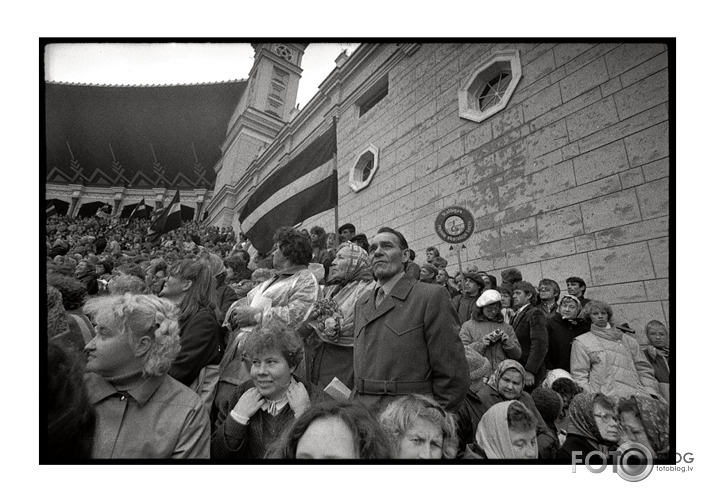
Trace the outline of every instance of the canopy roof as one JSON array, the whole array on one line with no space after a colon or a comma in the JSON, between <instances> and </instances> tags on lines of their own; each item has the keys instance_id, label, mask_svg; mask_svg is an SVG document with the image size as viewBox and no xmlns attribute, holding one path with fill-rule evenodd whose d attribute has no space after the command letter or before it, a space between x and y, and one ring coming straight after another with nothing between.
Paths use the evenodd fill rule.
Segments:
<instances>
[{"instance_id":1,"label":"canopy roof","mask_svg":"<svg viewBox=\"0 0 715 503\"><path fill-rule=\"evenodd\" d=\"M226 137L228 123L246 87L246 80L219 83L155 86L105 86L59 83L45 83L46 183L70 183L91 186L106 186L182 188L213 188L215 180L214 166L221 156L220 146Z\"/></svg>"}]
</instances>

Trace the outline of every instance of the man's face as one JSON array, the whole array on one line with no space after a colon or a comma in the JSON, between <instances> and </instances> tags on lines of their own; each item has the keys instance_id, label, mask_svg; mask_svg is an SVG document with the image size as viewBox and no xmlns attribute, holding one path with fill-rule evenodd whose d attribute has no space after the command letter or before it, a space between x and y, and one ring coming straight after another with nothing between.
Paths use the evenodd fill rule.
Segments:
<instances>
[{"instance_id":1,"label":"man's face","mask_svg":"<svg viewBox=\"0 0 715 503\"><path fill-rule=\"evenodd\" d=\"M569 294L578 297L582 297L585 290L578 282L568 282L567 285L567 289Z\"/></svg>"},{"instance_id":2,"label":"man's face","mask_svg":"<svg viewBox=\"0 0 715 503\"><path fill-rule=\"evenodd\" d=\"M400 250L398 237L392 233L386 232L375 235L369 248L369 255L375 276L378 280L382 279L387 280L402 271L403 265L409 259L409 250Z\"/></svg>"},{"instance_id":3,"label":"man's face","mask_svg":"<svg viewBox=\"0 0 715 503\"><path fill-rule=\"evenodd\" d=\"M522 290L516 289L513 293L513 308L518 309L527 304L530 303L532 293L527 293Z\"/></svg>"},{"instance_id":4,"label":"man's face","mask_svg":"<svg viewBox=\"0 0 715 503\"><path fill-rule=\"evenodd\" d=\"M475 295L478 292L479 288L479 284L472 279L471 278L467 278L463 281L465 293L466 293L471 296Z\"/></svg>"},{"instance_id":5,"label":"man's face","mask_svg":"<svg viewBox=\"0 0 715 503\"><path fill-rule=\"evenodd\" d=\"M432 250L427 250L426 253L426 259L428 263L431 263L433 261L434 257L434 251Z\"/></svg>"},{"instance_id":6,"label":"man's face","mask_svg":"<svg viewBox=\"0 0 715 503\"><path fill-rule=\"evenodd\" d=\"M549 284L540 284L539 287L539 295L541 300L545 302L553 302L555 296L555 292L553 286Z\"/></svg>"},{"instance_id":7,"label":"man's face","mask_svg":"<svg viewBox=\"0 0 715 503\"><path fill-rule=\"evenodd\" d=\"M433 277L433 274L429 269L425 268L421 268L420 271L420 281L427 282L431 281Z\"/></svg>"},{"instance_id":8,"label":"man's face","mask_svg":"<svg viewBox=\"0 0 715 503\"><path fill-rule=\"evenodd\" d=\"M652 327L647 330L646 335L649 341L654 347L662 349L663 348L667 348L669 345L669 337L665 328L663 327Z\"/></svg>"},{"instance_id":9,"label":"man's face","mask_svg":"<svg viewBox=\"0 0 715 503\"><path fill-rule=\"evenodd\" d=\"M344 229L340 232L340 236L344 239L342 240L348 241L352 239L355 235L355 232L349 229Z\"/></svg>"}]
</instances>

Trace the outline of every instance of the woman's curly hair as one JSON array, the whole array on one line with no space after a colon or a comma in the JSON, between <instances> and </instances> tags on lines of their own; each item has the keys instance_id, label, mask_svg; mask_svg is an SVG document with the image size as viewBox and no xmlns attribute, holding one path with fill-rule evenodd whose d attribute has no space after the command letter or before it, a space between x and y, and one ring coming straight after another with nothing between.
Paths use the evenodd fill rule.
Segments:
<instances>
[{"instance_id":1,"label":"woman's curly hair","mask_svg":"<svg viewBox=\"0 0 715 503\"><path fill-rule=\"evenodd\" d=\"M152 339L152 345L144 358L143 375L148 376L161 376L166 374L169 370L180 349L179 328L176 308L170 301L151 295L141 295L126 293L120 296L101 297L88 301L84 309L86 313L96 322L104 318L123 333L130 337L130 341L135 344L141 337L148 336Z\"/></svg>"},{"instance_id":2,"label":"woman's curly hair","mask_svg":"<svg viewBox=\"0 0 715 503\"><path fill-rule=\"evenodd\" d=\"M241 343L241 347L247 358L251 358L272 351L277 351L285 358L289 366L296 367L302 362L304 354L302 341L294 330L280 320L272 320L261 327L247 334Z\"/></svg>"},{"instance_id":3,"label":"woman's curly hair","mask_svg":"<svg viewBox=\"0 0 715 503\"><path fill-rule=\"evenodd\" d=\"M313 255L310 239L300 232L290 227L280 227L273 236L273 240L280 249L283 255L294 265L308 265Z\"/></svg>"}]
</instances>

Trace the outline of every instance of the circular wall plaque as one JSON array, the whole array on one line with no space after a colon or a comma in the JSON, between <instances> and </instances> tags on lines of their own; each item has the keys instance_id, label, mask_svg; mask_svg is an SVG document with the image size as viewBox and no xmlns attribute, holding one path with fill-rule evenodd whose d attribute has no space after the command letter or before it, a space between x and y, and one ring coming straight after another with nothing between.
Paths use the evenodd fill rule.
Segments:
<instances>
[{"instance_id":1,"label":"circular wall plaque","mask_svg":"<svg viewBox=\"0 0 715 503\"><path fill-rule=\"evenodd\" d=\"M472 234L474 230L474 219L471 213L465 208L458 206L452 206L441 211L438 215L435 221L435 229L440 238L447 243L461 243L467 240Z\"/></svg>"}]
</instances>

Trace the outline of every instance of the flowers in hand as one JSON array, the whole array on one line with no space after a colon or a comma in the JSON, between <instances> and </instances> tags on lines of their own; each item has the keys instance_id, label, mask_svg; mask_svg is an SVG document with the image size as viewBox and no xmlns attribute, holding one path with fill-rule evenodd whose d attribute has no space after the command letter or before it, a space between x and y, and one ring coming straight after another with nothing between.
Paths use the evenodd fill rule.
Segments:
<instances>
[{"instance_id":1,"label":"flowers in hand","mask_svg":"<svg viewBox=\"0 0 715 503\"><path fill-rule=\"evenodd\" d=\"M341 324L343 319L342 313L337 303L331 299L322 299L313 304L313 310L311 314L312 320L309 324L314 330L332 342L337 341L340 333Z\"/></svg>"}]
</instances>

